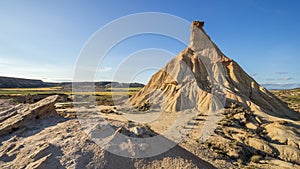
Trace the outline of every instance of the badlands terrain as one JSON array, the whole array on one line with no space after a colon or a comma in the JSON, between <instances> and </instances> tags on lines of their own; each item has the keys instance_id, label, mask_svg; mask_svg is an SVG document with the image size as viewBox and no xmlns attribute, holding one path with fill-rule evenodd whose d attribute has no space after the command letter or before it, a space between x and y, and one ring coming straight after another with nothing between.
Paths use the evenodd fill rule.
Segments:
<instances>
[{"instance_id":1,"label":"badlands terrain","mask_svg":"<svg viewBox=\"0 0 300 169\"><path fill-rule=\"evenodd\" d=\"M273 168L281 169L300 168L300 132L299 89L279 91L269 91L260 85L252 78L233 60L224 55L205 32L203 28L204 22L194 21L191 26L190 44L164 67L152 76L147 85L141 88L121 93L124 89L110 90L110 95L106 93L74 93L65 91L56 93L9 95L9 90L3 92L0 101L0 168L121 168L240 168ZM159 144L143 141L160 136ZM134 140L143 140L138 143Z\"/></svg>"}]
</instances>

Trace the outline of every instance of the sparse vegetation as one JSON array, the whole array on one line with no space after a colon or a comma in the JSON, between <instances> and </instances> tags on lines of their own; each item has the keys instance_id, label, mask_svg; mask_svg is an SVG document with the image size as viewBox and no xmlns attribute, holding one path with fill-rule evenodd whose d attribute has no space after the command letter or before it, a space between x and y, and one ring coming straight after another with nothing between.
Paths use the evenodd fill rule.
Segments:
<instances>
[{"instance_id":1,"label":"sparse vegetation","mask_svg":"<svg viewBox=\"0 0 300 169\"><path fill-rule=\"evenodd\" d=\"M251 158L251 162L256 163L258 163L262 158L262 156L258 155L253 155Z\"/></svg>"},{"instance_id":2,"label":"sparse vegetation","mask_svg":"<svg viewBox=\"0 0 300 169\"><path fill-rule=\"evenodd\" d=\"M300 88L296 88L298 89L282 90L272 90L271 92L277 97L283 101L288 104L289 107L296 111L300 112Z\"/></svg>"},{"instance_id":3,"label":"sparse vegetation","mask_svg":"<svg viewBox=\"0 0 300 169\"><path fill-rule=\"evenodd\" d=\"M109 96L114 95L112 96L125 95L132 95L138 92L141 88L136 87L132 88L108 88L103 91L87 92L72 92L72 90L71 89L65 90L61 87L59 86L55 86L57 87L36 88L4 88L0 89L0 95L28 95L47 94L54 94L52 95L59 94L65 94L70 95L76 93L74 94L83 95L88 95L105 96Z\"/></svg>"},{"instance_id":4,"label":"sparse vegetation","mask_svg":"<svg viewBox=\"0 0 300 169\"><path fill-rule=\"evenodd\" d=\"M1 88L0 90L3 91L54 91L59 90L63 87L59 86L55 86L57 87L49 87L33 88Z\"/></svg>"}]
</instances>

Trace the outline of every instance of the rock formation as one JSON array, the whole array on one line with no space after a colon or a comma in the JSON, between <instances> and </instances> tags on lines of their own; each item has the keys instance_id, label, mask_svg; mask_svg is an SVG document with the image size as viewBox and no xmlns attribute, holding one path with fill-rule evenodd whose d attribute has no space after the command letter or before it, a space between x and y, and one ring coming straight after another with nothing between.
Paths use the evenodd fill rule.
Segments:
<instances>
[{"instance_id":1,"label":"rock formation","mask_svg":"<svg viewBox=\"0 0 300 169\"><path fill-rule=\"evenodd\" d=\"M188 47L180 53L164 67L153 76L145 87L130 99L132 105L138 107L142 105L146 102L150 102L153 107L159 106L165 111L178 111L188 109L195 109L199 112L205 113L217 110L229 106L234 103L242 106L251 111L264 115L268 115L276 117L300 120L300 114L289 109L286 104L282 103L267 90L261 86L252 78L234 61L224 55L221 51L211 40L202 27L204 23L196 21L192 23L191 30L190 43Z\"/></svg>"},{"instance_id":2,"label":"rock formation","mask_svg":"<svg viewBox=\"0 0 300 169\"><path fill-rule=\"evenodd\" d=\"M192 23L191 30L190 42L187 48L181 52L164 67L155 74L151 78L147 85L136 94L130 98L129 103L135 107L139 108L146 104L151 105L149 110L158 108L168 113L178 112L185 113L185 110L192 110L199 115L194 122L188 122L198 124L197 119L205 121L197 130L202 130L202 134L196 136L201 138L205 135L207 136L204 140L200 139L201 143L205 144L204 148L212 147L212 150L224 158L233 159L237 161L241 164L264 162L266 165L257 165L256 167L268 168L270 164L274 168L300 168L300 142L299 125L300 113L291 110L288 106L259 84L251 77L233 60L225 56L205 32L203 28L204 23L197 21Z\"/></svg>"},{"instance_id":3,"label":"rock formation","mask_svg":"<svg viewBox=\"0 0 300 169\"><path fill-rule=\"evenodd\" d=\"M32 123L33 121L38 119L42 117L43 116L48 116L53 115L53 113L55 113L54 103L58 98L57 94L56 96L51 96L44 99L43 100L31 105L19 105L3 112L1 112L0 121L0 136L6 135L20 128L21 126Z\"/></svg>"}]
</instances>

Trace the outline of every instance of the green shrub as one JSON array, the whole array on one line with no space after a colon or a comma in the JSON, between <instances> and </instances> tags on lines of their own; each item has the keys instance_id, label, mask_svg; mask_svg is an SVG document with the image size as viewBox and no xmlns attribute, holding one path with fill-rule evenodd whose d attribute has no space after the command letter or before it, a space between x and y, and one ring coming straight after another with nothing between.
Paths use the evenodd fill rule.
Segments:
<instances>
[{"instance_id":1,"label":"green shrub","mask_svg":"<svg viewBox=\"0 0 300 169\"><path fill-rule=\"evenodd\" d=\"M251 162L258 163L262 158L262 156L258 155L253 155L251 158Z\"/></svg>"}]
</instances>

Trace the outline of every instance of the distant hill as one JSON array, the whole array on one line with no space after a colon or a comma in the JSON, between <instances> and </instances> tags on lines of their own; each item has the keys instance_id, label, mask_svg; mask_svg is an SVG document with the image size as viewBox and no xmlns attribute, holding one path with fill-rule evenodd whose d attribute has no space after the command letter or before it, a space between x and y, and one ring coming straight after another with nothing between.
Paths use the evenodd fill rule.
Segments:
<instances>
[{"instance_id":1,"label":"distant hill","mask_svg":"<svg viewBox=\"0 0 300 169\"><path fill-rule=\"evenodd\" d=\"M12 77L6 77L0 76L0 88L27 88L40 87L44 87L53 86L56 84L52 83L46 83L41 80L33 79L16 78Z\"/></svg>"},{"instance_id":2,"label":"distant hill","mask_svg":"<svg viewBox=\"0 0 300 169\"><path fill-rule=\"evenodd\" d=\"M67 88L71 88L72 86L72 82L53 83L49 82L43 82L42 80L34 79L17 78L13 77L6 77L0 76L0 88L29 88L42 87L61 86ZM130 87L144 87L144 84L138 83L123 83L107 81L98 81L100 82L95 82L95 86L102 88L117 87L115 88ZM78 83L82 83L84 87L84 84L89 84L93 82L76 82Z\"/></svg>"},{"instance_id":3,"label":"distant hill","mask_svg":"<svg viewBox=\"0 0 300 169\"><path fill-rule=\"evenodd\" d=\"M112 87L115 88L119 88L136 87L144 87L144 84L140 83L123 83L107 81L101 81L97 82L77 82L75 83L79 83L83 86L88 86L92 84L90 83L95 83L93 84L97 87L104 88L108 88ZM65 82L61 83L61 86L66 87L70 87L68 88L72 87L72 82Z\"/></svg>"}]
</instances>

